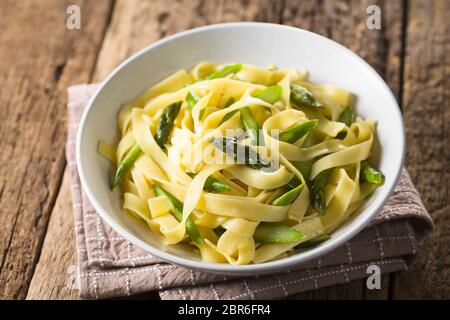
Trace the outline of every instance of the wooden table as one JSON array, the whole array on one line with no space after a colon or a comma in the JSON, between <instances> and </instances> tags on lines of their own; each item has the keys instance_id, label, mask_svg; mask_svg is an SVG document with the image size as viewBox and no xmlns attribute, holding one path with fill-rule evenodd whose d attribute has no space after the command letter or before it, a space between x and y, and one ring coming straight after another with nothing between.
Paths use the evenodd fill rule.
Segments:
<instances>
[{"instance_id":1,"label":"wooden table","mask_svg":"<svg viewBox=\"0 0 450 320\"><path fill-rule=\"evenodd\" d=\"M396 96L403 111L407 135L407 150L406 165L436 223L435 230L420 245L420 251L409 271L383 277L382 290L368 291L363 280L293 296L294 299L347 299L450 298L450 163L449 46L450 0L426 0L354 1L338 0L305 1L285 0L278 1L160 0L147 1L129 0L67 0L1 0L0 5L0 252L0 299L78 299L77 292L67 286L76 261L70 191L64 150L66 137L66 88L73 84L100 81L126 57L152 42L179 31L207 24L232 21L264 21L296 26L322 34L337 41L365 58L385 79ZM369 30L366 25L367 7L375 3L381 8L382 30ZM73 3L81 7L81 30L66 29L66 8ZM141 297L156 298L155 292Z\"/></svg>"}]
</instances>

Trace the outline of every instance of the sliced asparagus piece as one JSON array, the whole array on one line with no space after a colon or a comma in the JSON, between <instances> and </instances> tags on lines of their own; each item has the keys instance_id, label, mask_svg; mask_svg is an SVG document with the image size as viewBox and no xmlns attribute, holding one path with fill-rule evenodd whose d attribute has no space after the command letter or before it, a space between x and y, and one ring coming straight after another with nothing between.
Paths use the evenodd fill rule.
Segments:
<instances>
[{"instance_id":1,"label":"sliced asparagus piece","mask_svg":"<svg viewBox=\"0 0 450 320\"><path fill-rule=\"evenodd\" d=\"M228 120L239 111L238 109L233 111L232 111L226 114L223 118L219 124L220 125L227 121ZM224 108L228 108L231 105L237 101L232 97L225 103Z\"/></svg>"},{"instance_id":2,"label":"sliced asparagus piece","mask_svg":"<svg viewBox=\"0 0 450 320\"><path fill-rule=\"evenodd\" d=\"M348 128L353 122L353 113L352 108L348 106L342 112L339 117L339 122L344 123Z\"/></svg>"},{"instance_id":3,"label":"sliced asparagus piece","mask_svg":"<svg viewBox=\"0 0 450 320\"><path fill-rule=\"evenodd\" d=\"M326 202L324 190L327 181L329 177L333 170L333 168L325 170L320 173L313 179L311 183L310 194L310 203L312 208L320 215L324 215L326 210Z\"/></svg>"},{"instance_id":4,"label":"sliced asparagus piece","mask_svg":"<svg viewBox=\"0 0 450 320\"><path fill-rule=\"evenodd\" d=\"M316 100L313 96L311 92L310 92L305 88L299 85L294 84L290 85L291 93L290 97L291 101L298 105L304 105L312 107L321 107L324 105L323 104Z\"/></svg>"},{"instance_id":5,"label":"sliced asparagus piece","mask_svg":"<svg viewBox=\"0 0 450 320\"><path fill-rule=\"evenodd\" d=\"M311 120L309 120L298 124L291 128L287 130L282 132L279 137L279 140L285 142L289 143L293 143L295 142L301 138L311 130L317 127L319 120L315 119Z\"/></svg>"},{"instance_id":6,"label":"sliced asparagus piece","mask_svg":"<svg viewBox=\"0 0 450 320\"><path fill-rule=\"evenodd\" d=\"M238 162L242 161L245 163L242 163L254 169L258 169L262 167L271 167L271 162L265 159L257 152L252 148L246 145L239 144L235 138L219 137L214 138L210 138L208 141L214 145L218 149L226 154L233 159Z\"/></svg>"},{"instance_id":7,"label":"sliced asparagus piece","mask_svg":"<svg viewBox=\"0 0 450 320\"><path fill-rule=\"evenodd\" d=\"M140 149L139 145L135 144L123 159L119 165L117 169L113 179L110 186L112 191L120 182L121 182L126 174L130 169L136 160L137 160L141 153L141 149Z\"/></svg>"},{"instance_id":8,"label":"sliced asparagus piece","mask_svg":"<svg viewBox=\"0 0 450 320\"><path fill-rule=\"evenodd\" d=\"M206 191L223 192L227 192L231 190L231 189L228 185L221 182L217 179L211 176L206 179L204 186L204 190ZM196 177L194 173L188 173L188 175L192 177Z\"/></svg>"},{"instance_id":9,"label":"sliced asparagus piece","mask_svg":"<svg viewBox=\"0 0 450 320\"><path fill-rule=\"evenodd\" d=\"M263 244L274 243L286 243L298 241L304 237L303 233L293 228L287 226L269 223L262 223L257 227L253 236L255 241Z\"/></svg>"},{"instance_id":10,"label":"sliced asparagus piece","mask_svg":"<svg viewBox=\"0 0 450 320\"><path fill-rule=\"evenodd\" d=\"M166 196L169 200L174 208L172 212L175 218L179 221L183 220L182 219L183 204L176 198L170 193L161 187L154 184L154 191L157 196ZM191 217L188 217L185 224L186 227L186 231L194 243L199 246L204 244L204 242L200 235L198 228L194 221Z\"/></svg>"},{"instance_id":11,"label":"sliced asparagus piece","mask_svg":"<svg viewBox=\"0 0 450 320\"><path fill-rule=\"evenodd\" d=\"M242 67L242 64L230 64L232 65L227 65L220 69L216 71L210 75L205 79L210 80L211 80L219 78L223 78L231 74L232 74L236 73L240 71Z\"/></svg>"},{"instance_id":12,"label":"sliced asparagus piece","mask_svg":"<svg viewBox=\"0 0 450 320\"><path fill-rule=\"evenodd\" d=\"M348 128L353 122L353 113L352 108L348 106L348 107L345 108L340 115L338 121L345 124ZM344 139L346 136L346 131L342 131L338 133L336 137L338 139Z\"/></svg>"},{"instance_id":13,"label":"sliced asparagus piece","mask_svg":"<svg viewBox=\"0 0 450 320\"><path fill-rule=\"evenodd\" d=\"M164 145L167 141L169 137L173 127L174 122L179 113L182 102L181 101L168 105L163 111L159 119L154 138L158 145L162 148L164 148Z\"/></svg>"},{"instance_id":14,"label":"sliced asparagus piece","mask_svg":"<svg viewBox=\"0 0 450 320\"><path fill-rule=\"evenodd\" d=\"M245 107L241 109L240 110L241 121L247 134L257 146L259 143L259 126L254 117L249 107Z\"/></svg>"},{"instance_id":15,"label":"sliced asparagus piece","mask_svg":"<svg viewBox=\"0 0 450 320\"><path fill-rule=\"evenodd\" d=\"M268 103L273 104L280 100L282 95L283 90L281 86L277 85L275 86L271 86L264 89L256 94L255 97L260 99Z\"/></svg>"},{"instance_id":16,"label":"sliced asparagus piece","mask_svg":"<svg viewBox=\"0 0 450 320\"><path fill-rule=\"evenodd\" d=\"M200 99L195 93L193 90L190 90L187 95L186 98L187 103L188 105L188 109L191 111L198 102Z\"/></svg>"},{"instance_id":17,"label":"sliced asparagus piece","mask_svg":"<svg viewBox=\"0 0 450 320\"><path fill-rule=\"evenodd\" d=\"M361 179L368 182L376 185L380 185L384 184L385 177L384 176L380 171L375 168L371 166L367 160L366 160L361 163Z\"/></svg>"},{"instance_id":18,"label":"sliced asparagus piece","mask_svg":"<svg viewBox=\"0 0 450 320\"><path fill-rule=\"evenodd\" d=\"M304 187L304 184L301 184L285 193L276 199L272 202L272 205L278 206L282 206L287 205L293 202L298 196Z\"/></svg>"},{"instance_id":19,"label":"sliced asparagus piece","mask_svg":"<svg viewBox=\"0 0 450 320\"><path fill-rule=\"evenodd\" d=\"M326 241L332 238L327 234L322 234L318 236L306 241L301 243L297 246L294 248L299 249L303 249L312 247L318 244Z\"/></svg>"}]
</instances>

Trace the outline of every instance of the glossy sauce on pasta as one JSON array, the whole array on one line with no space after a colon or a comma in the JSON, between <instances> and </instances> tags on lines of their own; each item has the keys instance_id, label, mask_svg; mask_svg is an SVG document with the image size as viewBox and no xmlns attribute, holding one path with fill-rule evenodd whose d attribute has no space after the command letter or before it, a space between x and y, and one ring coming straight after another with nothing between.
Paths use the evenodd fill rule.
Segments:
<instances>
[{"instance_id":1,"label":"glossy sauce on pasta","mask_svg":"<svg viewBox=\"0 0 450 320\"><path fill-rule=\"evenodd\" d=\"M316 85L308 82L306 71L271 66L263 68L245 64L221 65L203 61L189 71L180 70L148 89L134 100L123 106L118 115L119 141L114 148L101 141L98 150L118 168L111 187L119 186L123 192L123 210L149 226L149 231L161 236L167 244L188 243L204 261L235 264L261 263L286 256L300 250L305 250L323 241L350 216L383 181L383 175L366 161L370 157L376 129L373 120L365 120L353 115L353 95L345 90L329 85ZM238 162L223 149L217 150L220 143L236 147L245 147L256 155L257 159L244 158L244 162ZM228 161L219 161L210 154L223 154ZM230 137L229 132L243 132Z\"/></svg>"}]
</instances>

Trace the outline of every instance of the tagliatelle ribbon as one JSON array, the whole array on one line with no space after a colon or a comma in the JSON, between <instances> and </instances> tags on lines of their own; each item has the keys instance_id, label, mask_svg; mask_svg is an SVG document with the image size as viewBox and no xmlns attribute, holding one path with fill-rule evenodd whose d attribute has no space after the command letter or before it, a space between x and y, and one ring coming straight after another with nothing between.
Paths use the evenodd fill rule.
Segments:
<instances>
[{"instance_id":1,"label":"tagliatelle ribbon","mask_svg":"<svg viewBox=\"0 0 450 320\"><path fill-rule=\"evenodd\" d=\"M285 255L298 245L326 232L333 232L360 207L377 186L361 180L361 163L370 156L375 135L375 124L370 120L355 119L348 123L339 118L344 109L352 103L352 93L330 85L315 85L306 80L307 73L288 68L268 69L246 64L221 65L209 62L200 62L189 72L180 70L148 89L141 95L124 106L118 115L119 141L114 148L101 141L98 151L126 172L121 177L124 210L146 224L168 244L195 243L191 250L199 253L204 261L237 264L262 263ZM237 143L250 148L271 164L269 168L261 168L244 163L238 163L211 143L211 138L232 138ZM255 232L266 226L285 226L295 238L287 242L256 242ZM317 140L311 145L304 145L308 132L296 141L280 140L280 134L312 119L318 119L317 126L311 129ZM322 197L325 213L319 216L312 205L319 187L315 179L326 170L330 176L323 183ZM259 146L249 139L249 129L260 130ZM124 167L122 162L132 157L133 162ZM299 92L304 95L292 101L292 95ZM164 195L155 191L156 187L165 191ZM283 199L294 188L295 194ZM312 99L317 99L321 104L311 104ZM173 114L166 111L171 106ZM310 165L306 171L301 166ZM193 234L201 240L190 238Z\"/></svg>"}]
</instances>

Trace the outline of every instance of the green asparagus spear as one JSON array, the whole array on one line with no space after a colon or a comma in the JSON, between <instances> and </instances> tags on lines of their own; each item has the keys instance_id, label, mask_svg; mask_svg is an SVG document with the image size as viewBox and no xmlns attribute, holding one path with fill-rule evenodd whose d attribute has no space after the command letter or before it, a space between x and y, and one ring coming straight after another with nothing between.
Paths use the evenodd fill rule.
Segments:
<instances>
[{"instance_id":1,"label":"green asparagus spear","mask_svg":"<svg viewBox=\"0 0 450 320\"><path fill-rule=\"evenodd\" d=\"M306 241L301 243L297 246L294 248L299 249L303 249L312 247L318 244L326 241L332 238L327 234L322 234L318 236Z\"/></svg>"},{"instance_id":2,"label":"green asparagus spear","mask_svg":"<svg viewBox=\"0 0 450 320\"><path fill-rule=\"evenodd\" d=\"M294 84L290 85L291 93L290 97L291 101L299 105L304 105L312 107L321 107L324 105L323 104L316 100L310 92L305 88L299 85Z\"/></svg>"},{"instance_id":3,"label":"green asparagus spear","mask_svg":"<svg viewBox=\"0 0 450 320\"><path fill-rule=\"evenodd\" d=\"M298 241L304 237L303 233L293 228L287 226L270 223L261 223L256 229L253 236L255 241L263 244L274 243L286 243Z\"/></svg>"},{"instance_id":4,"label":"green asparagus spear","mask_svg":"<svg viewBox=\"0 0 450 320\"><path fill-rule=\"evenodd\" d=\"M221 193L222 192L227 192L231 190L231 189L228 185L221 182L217 179L209 176L205 182L204 189L205 187L206 191L212 191Z\"/></svg>"},{"instance_id":5,"label":"green asparagus spear","mask_svg":"<svg viewBox=\"0 0 450 320\"><path fill-rule=\"evenodd\" d=\"M297 161L292 162L292 163L302 175L305 179L308 179L313 163L313 159L306 161L303 162ZM314 132L310 132L301 146L305 148L310 147L316 143L316 138ZM290 188L294 188L300 184L300 181L295 177L286 185Z\"/></svg>"},{"instance_id":6,"label":"green asparagus spear","mask_svg":"<svg viewBox=\"0 0 450 320\"><path fill-rule=\"evenodd\" d=\"M162 149L167 140L170 134L171 130L173 126L173 122L177 116L181 106L181 102L177 102L172 104L165 108L159 120L157 130L156 128L155 140ZM112 191L120 182L124 177L139 156L141 151L140 147L136 143L132 148L127 154L119 165L117 169L111 184Z\"/></svg>"},{"instance_id":7,"label":"green asparagus spear","mask_svg":"<svg viewBox=\"0 0 450 320\"><path fill-rule=\"evenodd\" d=\"M160 147L163 148L169 137L173 127L174 122L179 113L182 102L180 101L169 105L164 109L162 114L158 122L155 135L155 140Z\"/></svg>"},{"instance_id":8,"label":"green asparagus spear","mask_svg":"<svg viewBox=\"0 0 450 320\"><path fill-rule=\"evenodd\" d=\"M202 108L199 113L199 117L198 117L200 121L202 121L206 110L206 106L205 108Z\"/></svg>"},{"instance_id":9,"label":"green asparagus spear","mask_svg":"<svg viewBox=\"0 0 450 320\"><path fill-rule=\"evenodd\" d=\"M296 169L300 172L305 179L308 179L311 169L313 161L309 160L310 161L301 162L297 161L292 163ZM294 189L295 188L301 184L301 181L296 177L294 177L288 182L286 186L290 189Z\"/></svg>"},{"instance_id":10,"label":"green asparagus spear","mask_svg":"<svg viewBox=\"0 0 450 320\"><path fill-rule=\"evenodd\" d=\"M200 99L192 90L190 91L189 91L186 97L186 100L188 104L188 108L191 112ZM203 119L204 114L206 110L206 108L204 108L200 110L199 115L198 117L200 121Z\"/></svg>"},{"instance_id":11,"label":"green asparagus spear","mask_svg":"<svg viewBox=\"0 0 450 320\"><path fill-rule=\"evenodd\" d=\"M238 112L239 112L239 109L235 109L237 110L234 110L226 114L223 118L219 124L220 125L222 124L231 118Z\"/></svg>"},{"instance_id":12,"label":"green asparagus spear","mask_svg":"<svg viewBox=\"0 0 450 320\"><path fill-rule=\"evenodd\" d=\"M254 96L269 103L273 104L278 101L281 97L282 91L282 87L277 85L278 86L272 86L264 89ZM259 127L254 118L249 108L245 108L248 109L243 112L247 121L247 125L251 126L251 128L247 130L246 123L243 122L244 126L248 132L254 141L257 141L258 135L256 133L256 140L254 137L254 129L258 133ZM228 120L235 114L240 110L235 110L226 114L219 124L221 124ZM236 101L234 98L230 98L225 105L225 108L232 104ZM242 110L241 108L241 120L242 118ZM249 112L252 116L250 118Z\"/></svg>"},{"instance_id":13,"label":"green asparagus spear","mask_svg":"<svg viewBox=\"0 0 450 320\"><path fill-rule=\"evenodd\" d=\"M280 99L282 95L282 87L278 85L274 85L276 86L271 86L264 89L256 94L255 97L260 99L263 100L268 103L273 104L280 100Z\"/></svg>"},{"instance_id":14,"label":"green asparagus spear","mask_svg":"<svg viewBox=\"0 0 450 320\"><path fill-rule=\"evenodd\" d=\"M236 99L232 97L230 97L226 102L224 106L224 108L227 108L236 102Z\"/></svg>"},{"instance_id":15,"label":"green asparagus spear","mask_svg":"<svg viewBox=\"0 0 450 320\"><path fill-rule=\"evenodd\" d=\"M172 212L175 218L179 221L183 220L182 219L183 204L176 198L172 194L165 190L160 186L154 185L154 191L157 196L166 196L169 200L174 208ZM185 224L186 228L186 231L194 243L199 246L204 244L204 242L200 235L198 228L194 221L191 217L188 217Z\"/></svg>"},{"instance_id":16,"label":"green asparagus spear","mask_svg":"<svg viewBox=\"0 0 450 320\"><path fill-rule=\"evenodd\" d=\"M217 236L217 237L221 238L220 237L224 232L226 232L226 228L225 230L224 228L220 226L212 230L214 231L214 232Z\"/></svg>"},{"instance_id":17,"label":"green asparagus spear","mask_svg":"<svg viewBox=\"0 0 450 320\"><path fill-rule=\"evenodd\" d=\"M279 197L272 202L272 205L279 206L283 206L287 205L291 203L297 198L301 191L304 187L304 184L301 184L296 187L290 190Z\"/></svg>"},{"instance_id":18,"label":"green asparagus spear","mask_svg":"<svg viewBox=\"0 0 450 320\"><path fill-rule=\"evenodd\" d=\"M240 110L241 121L247 134L255 143L257 146L259 143L259 126L254 117L249 107L245 107L241 109Z\"/></svg>"},{"instance_id":19,"label":"green asparagus spear","mask_svg":"<svg viewBox=\"0 0 450 320\"><path fill-rule=\"evenodd\" d=\"M262 167L271 167L271 162L265 159L258 153L252 148L246 145L239 144L235 138L219 137L215 138L210 138L208 141L213 144L216 148L225 153L234 160L239 162L243 161L245 165L249 166L249 167L254 169L258 169Z\"/></svg>"},{"instance_id":20,"label":"green asparagus spear","mask_svg":"<svg viewBox=\"0 0 450 320\"><path fill-rule=\"evenodd\" d=\"M345 108L340 115L338 121L345 124L348 128L353 122L353 113L352 108L348 106L348 107Z\"/></svg>"},{"instance_id":21,"label":"green asparagus spear","mask_svg":"<svg viewBox=\"0 0 450 320\"><path fill-rule=\"evenodd\" d=\"M301 184L301 182L298 178L294 176L285 186L285 188L287 188L289 190L295 189L297 187Z\"/></svg>"},{"instance_id":22,"label":"green asparagus spear","mask_svg":"<svg viewBox=\"0 0 450 320\"><path fill-rule=\"evenodd\" d=\"M367 160L366 160L361 163L361 171L360 175L362 180L373 184L380 185L384 184L385 177L384 176L380 171L375 168L371 166Z\"/></svg>"},{"instance_id":23,"label":"green asparagus spear","mask_svg":"<svg viewBox=\"0 0 450 320\"><path fill-rule=\"evenodd\" d=\"M302 142L302 147L304 148L308 148L316 144L317 142L317 138L315 133L313 132L315 131L310 131L308 135L305 139L303 143Z\"/></svg>"},{"instance_id":24,"label":"green asparagus spear","mask_svg":"<svg viewBox=\"0 0 450 320\"><path fill-rule=\"evenodd\" d=\"M141 150L138 144L135 144L123 159L119 165L110 186L112 191L118 184L119 184L131 167L137 159L141 153Z\"/></svg>"},{"instance_id":25,"label":"green asparagus spear","mask_svg":"<svg viewBox=\"0 0 450 320\"><path fill-rule=\"evenodd\" d=\"M293 163L296 168L301 172L303 177L308 180L310 173L314 160L312 159L307 161L301 162L298 161ZM312 146L316 144L317 142L316 134L312 131L311 130L305 139L302 145L303 148L307 148Z\"/></svg>"},{"instance_id":26,"label":"green asparagus spear","mask_svg":"<svg viewBox=\"0 0 450 320\"><path fill-rule=\"evenodd\" d=\"M307 161L302 162L298 161L294 162L293 164L296 168L302 175L305 179L308 179L311 171L312 165L314 161L315 160L309 160Z\"/></svg>"},{"instance_id":27,"label":"green asparagus spear","mask_svg":"<svg viewBox=\"0 0 450 320\"><path fill-rule=\"evenodd\" d=\"M170 201L174 208L174 215L177 220L180 221L182 220L182 215L183 205L180 201L167 191L161 187L157 185L154 185L154 190L156 195L159 196L166 196Z\"/></svg>"},{"instance_id":28,"label":"green asparagus spear","mask_svg":"<svg viewBox=\"0 0 450 320\"><path fill-rule=\"evenodd\" d=\"M206 191L223 192L227 192L231 190L231 189L228 185L221 182L217 179L211 176L209 176L206 180L204 186L204 190ZM188 173L188 175L192 177L196 177L194 173Z\"/></svg>"},{"instance_id":29,"label":"green asparagus spear","mask_svg":"<svg viewBox=\"0 0 450 320\"><path fill-rule=\"evenodd\" d=\"M188 105L188 109L191 111L198 102L200 99L195 93L193 90L190 90L187 95L186 98L187 103Z\"/></svg>"},{"instance_id":30,"label":"green asparagus spear","mask_svg":"<svg viewBox=\"0 0 450 320\"><path fill-rule=\"evenodd\" d=\"M333 170L333 168L325 170L320 173L313 179L311 183L310 194L310 201L311 207L315 210L321 215L325 215L326 205L326 201L325 197L324 188L329 177Z\"/></svg>"},{"instance_id":31,"label":"green asparagus spear","mask_svg":"<svg viewBox=\"0 0 450 320\"><path fill-rule=\"evenodd\" d=\"M211 80L219 78L223 78L229 75L230 74L236 73L240 71L242 67L242 64L233 64L225 66L224 67L216 71L210 75L205 79L210 80Z\"/></svg>"},{"instance_id":32,"label":"green asparagus spear","mask_svg":"<svg viewBox=\"0 0 450 320\"><path fill-rule=\"evenodd\" d=\"M240 110L237 109L235 110L230 112L225 115L219 124L220 125L227 121L228 120ZM225 103L224 108L228 108L231 105L237 101L232 97Z\"/></svg>"},{"instance_id":33,"label":"green asparagus spear","mask_svg":"<svg viewBox=\"0 0 450 320\"><path fill-rule=\"evenodd\" d=\"M348 127L352 124L353 120L353 113L352 108L348 106L348 107L345 108L340 115L338 121L345 124ZM336 137L338 139L343 139L345 138L347 133L344 131L342 131L338 133Z\"/></svg>"},{"instance_id":34,"label":"green asparagus spear","mask_svg":"<svg viewBox=\"0 0 450 320\"><path fill-rule=\"evenodd\" d=\"M282 87L278 85L274 86L272 86L262 90L255 95L255 97L265 101L272 104L276 103L281 97L282 93ZM234 110L234 111L227 113L221 121L220 124L221 124L228 120L235 114L240 110ZM225 108L232 104L236 101L234 98L230 98L225 105Z\"/></svg>"},{"instance_id":35,"label":"green asparagus spear","mask_svg":"<svg viewBox=\"0 0 450 320\"><path fill-rule=\"evenodd\" d=\"M312 119L314 120L309 120L298 124L293 127L292 128L285 131L280 134L279 139L281 141L289 143L293 143L295 142L304 136L304 135L317 126L319 121L316 119Z\"/></svg>"}]
</instances>

